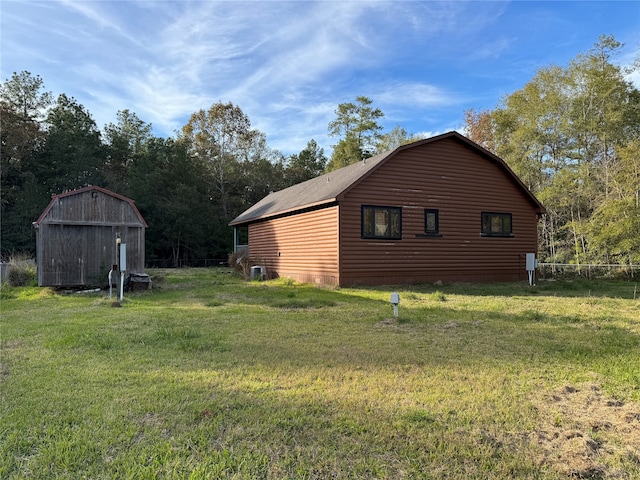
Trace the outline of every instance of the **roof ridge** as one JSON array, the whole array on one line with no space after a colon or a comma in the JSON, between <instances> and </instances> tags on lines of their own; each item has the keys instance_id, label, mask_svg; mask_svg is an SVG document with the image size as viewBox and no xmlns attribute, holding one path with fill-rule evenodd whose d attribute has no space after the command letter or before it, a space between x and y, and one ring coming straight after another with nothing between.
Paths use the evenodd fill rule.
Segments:
<instances>
[{"instance_id":1,"label":"roof ridge","mask_svg":"<svg viewBox=\"0 0 640 480\"><path fill-rule=\"evenodd\" d=\"M537 199L512 170L503 159L456 131L450 131L445 133L399 146L394 149L374 156L286 188L268 195L242 213L229 223L231 226L269 218L320 205L337 201L339 197L359 183L375 170L402 151L445 139L452 138L472 148L491 161L496 163L510 176L537 207L543 213L544 208Z\"/></svg>"}]
</instances>

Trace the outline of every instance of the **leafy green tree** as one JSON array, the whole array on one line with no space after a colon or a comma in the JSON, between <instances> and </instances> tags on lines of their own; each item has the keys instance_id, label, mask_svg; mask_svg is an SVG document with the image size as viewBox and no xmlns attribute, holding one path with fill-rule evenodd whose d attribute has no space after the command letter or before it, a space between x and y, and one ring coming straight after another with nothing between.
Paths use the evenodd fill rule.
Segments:
<instances>
[{"instance_id":1,"label":"leafy green tree","mask_svg":"<svg viewBox=\"0 0 640 480\"><path fill-rule=\"evenodd\" d=\"M393 150L398 147L424 138L418 135L410 135L405 128L397 124L391 131L381 135L380 139L377 145L377 153L381 153Z\"/></svg>"},{"instance_id":2,"label":"leafy green tree","mask_svg":"<svg viewBox=\"0 0 640 480\"><path fill-rule=\"evenodd\" d=\"M28 71L23 71L20 73L13 73L11 79L7 79L0 87L0 97L4 106L10 111L21 118L25 121L29 120L34 121L39 121L43 119L46 114L46 111L53 101L53 96L51 92L41 92L44 85L42 78L38 75L34 76Z\"/></svg>"},{"instance_id":3,"label":"leafy green tree","mask_svg":"<svg viewBox=\"0 0 640 480\"><path fill-rule=\"evenodd\" d=\"M331 159L327 166L327 170L334 170L372 156L377 150L377 145L380 139L382 128L377 121L385 116L379 108L373 108L371 99L364 96L358 96L355 103L350 102L339 104L336 110L336 118L328 124L329 136L341 138L335 146Z\"/></svg>"},{"instance_id":4,"label":"leafy green tree","mask_svg":"<svg viewBox=\"0 0 640 480\"><path fill-rule=\"evenodd\" d=\"M117 124L110 123L104 127L104 134L107 152L106 161L101 170L110 189L126 195L130 194L127 182L128 170L144 150L146 142L152 138L151 132L152 126L138 118L136 114L126 109L117 113Z\"/></svg>"},{"instance_id":5,"label":"leafy green tree","mask_svg":"<svg viewBox=\"0 0 640 480\"><path fill-rule=\"evenodd\" d=\"M574 153L579 162L589 166L589 175L593 176L605 196L609 194L610 184L618 161L616 148L625 145L629 139L637 138L640 127L638 92L629 81L624 78L624 73L620 67L611 62L622 45L610 36L601 36L594 48L586 54L580 55L570 64L569 69L572 80L572 100L570 113L571 123L571 137L574 141Z\"/></svg>"},{"instance_id":6,"label":"leafy green tree","mask_svg":"<svg viewBox=\"0 0 640 480\"><path fill-rule=\"evenodd\" d=\"M352 134L348 134L346 138L339 140L337 144L333 146L333 150L331 158L327 164L326 169L327 172L336 170L351 164L356 163L368 157L362 149L356 137Z\"/></svg>"},{"instance_id":7,"label":"leafy green tree","mask_svg":"<svg viewBox=\"0 0 640 480\"><path fill-rule=\"evenodd\" d=\"M610 212L609 198L619 183L615 177L620 170L624 148L640 136L640 93L625 77L625 72L612 61L621 46L612 36L602 36L591 51L577 56L566 68L555 66L543 68L521 89L505 97L494 111L477 113L472 111L465 115L466 130L474 140L502 157L544 204L548 210L541 227L541 254L549 260L581 263L585 261L600 261L607 250L601 240L607 236L596 234L592 217Z\"/></svg>"},{"instance_id":8,"label":"leafy green tree","mask_svg":"<svg viewBox=\"0 0 640 480\"><path fill-rule=\"evenodd\" d=\"M604 258L607 262L632 263L640 263L640 140L636 139L625 146L617 148L618 168L609 180L609 185L605 197L598 205L590 219L587 230L590 246L600 258Z\"/></svg>"},{"instance_id":9,"label":"leafy green tree","mask_svg":"<svg viewBox=\"0 0 640 480\"><path fill-rule=\"evenodd\" d=\"M215 254L215 246L218 240L217 222L211 222L215 215L208 197L204 164L196 157L189 155L187 146L185 142L159 138L151 136L145 140L144 148L137 152L135 161L128 168L128 183L137 206L149 226L146 235L147 263L172 266L179 266L181 262L197 258L209 258Z\"/></svg>"},{"instance_id":10,"label":"leafy green tree","mask_svg":"<svg viewBox=\"0 0 640 480\"><path fill-rule=\"evenodd\" d=\"M230 196L241 180L240 173L240 162L255 141L259 131L252 129L248 116L238 107L230 103L214 103L207 112L203 109L191 115L189 122L182 129L182 139L187 142L190 154L197 156L207 168L207 177L210 188L210 197L219 207L221 221L226 222L230 220Z\"/></svg>"},{"instance_id":11,"label":"leafy green tree","mask_svg":"<svg viewBox=\"0 0 640 480\"><path fill-rule=\"evenodd\" d=\"M100 184L104 181L100 173L100 169L104 162L105 153L101 139L101 134L89 112L72 97L61 94L58 98L56 104L51 110L47 118L48 128L48 135L41 154L36 174L41 184L45 186L47 194L51 195L93 184Z\"/></svg>"},{"instance_id":12,"label":"leafy green tree","mask_svg":"<svg viewBox=\"0 0 640 480\"><path fill-rule=\"evenodd\" d=\"M316 177L322 174L326 168L327 160L323 148L319 147L315 140L311 139L307 144L305 148L297 154L293 154L288 158L285 175L288 185L293 185Z\"/></svg>"},{"instance_id":13,"label":"leafy green tree","mask_svg":"<svg viewBox=\"0 0 640 480\"><path fill-rule=\"evenodd\" d=\"M42 203L46 198L40 198L34 191L34 186L38 184L34 174L34 166L46 137L46 132L43 126L43 119L50 104L52 96L50 92L43 92L43 80L38 76L33 76L28 72L24 71L19 74L15 73L0 86L0 216L2 220L0 231L0 243L3 254L15 251L33 251L35 239L32 224L43 207Z\"/></svg>"},{"instance_id":14,"label":"leafy green tree","mask_svg":"<svg viewBox=\"0 0 640 480\"><path fill-rule=\"evenodd\" d=\"M278 151L270 148L267 144L266 135L258 131L250 147L244 151L241 159L239 173L241 181L237 182L232 198L232 207L231 216L235 217L243 211L260 200L270 192L281 190L287 186L285 178L284 159L283 155Z\"/></svg>"},{"instance_id":15,"label":"leafy green tree","mask_svg":"<svg viewBox=\"0 0 640 480\"><path fill-rule=\"evenodd\" d=\"M238 107L230 103L216 103L207 111L201 110L193 114L182 130L181 140L187 145L188 151L204 168L207 189L206 196L211 205L209 223L217 228L208 241L216 244L217 255L221 255L224 249L224 258L231 251L233 238L232 231L228 224L230 220L271 191L284 188L284 159L281 153L268 147L265 134L252 128L248 116Z\"/></svg>"}]
</instances>

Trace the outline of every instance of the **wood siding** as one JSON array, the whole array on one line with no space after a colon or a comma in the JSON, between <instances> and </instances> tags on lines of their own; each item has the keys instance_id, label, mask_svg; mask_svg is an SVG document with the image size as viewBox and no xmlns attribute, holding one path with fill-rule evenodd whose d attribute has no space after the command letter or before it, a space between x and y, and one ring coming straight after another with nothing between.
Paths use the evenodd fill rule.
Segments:
<instances>
[{"instance_id":1,"label":"wood siding","mask_svg":"<svg viewBox=\"0 0 640 480\"><path fill-rule=\"evenodd\" d=\"M338 206L332 206L322 209L255 223L249 225L249 254L252 259L267 267L267 275L271 278L278 277L287 277L304 283L338 284Z\"/></svg>"},{"instance_id":2,"label":"wood siding","mask_svg":"<svg viewBox=\"0 0 640 480\"><path fill-rule=\"evenodd\" d=\"M453 139L442 140L402 151L347 192L340 201L340 285L369 284L388 284L442 281L513 281L526 279L525 256L526 252L537 252L537 216L535 207L505 170L476 150ZM363 205L402 207L402 239L394 241L384 240L366 240L361 238L361 206ZM485 237L481 235L481 215L482 211L512 213L512 237ZM424 237L424 212L426 208L439 210L439 237Z\"/></svg>"},{"instance_id":3,"label":"wood siding","mask_svg":"<svg viewBox=\"0 0 640 480\"><path fill-rule=\"evenodd\" d=\"M39 285L59 287L102 286L108 284L107 275L112 265L116 263L116 234L120 235L122 242L127 244L127 273L140 273L144 271L145 251L145 226L138 213L129 202L100 190L84 190L77 193L54 198L36 224L36 248Z\"/></svg>"}]
</instances>

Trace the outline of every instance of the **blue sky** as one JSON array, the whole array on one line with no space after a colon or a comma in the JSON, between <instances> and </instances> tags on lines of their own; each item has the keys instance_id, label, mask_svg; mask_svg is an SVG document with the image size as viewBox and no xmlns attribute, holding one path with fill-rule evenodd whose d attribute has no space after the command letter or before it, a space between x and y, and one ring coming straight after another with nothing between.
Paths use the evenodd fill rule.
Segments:
<instances>
[{"instance_id":1,"label":"blue sky","mask_svg":"<svg viewBox=\"0 0 640 480\"><path fill-rule=\"evenodd\" d=\"M464 110L494 108L502 97L524 86L540 68L553 64L564 66L579 53L588 51L602 34L612 34L626 46L616 61L622 65L630 65L640 48L640 1L513 1L509 2L331 1L99 1L58 1L0 0L0 80L24 69L43 78L46 91L72 96L91 113L99 128L115 120L118 111L128 109L152 125L156 136L173 136L188 120L190 115L219 101L235 103L249 116L253 126L266 134L269 145L287 155L301 151L312 137L329 153L336 140L327 136L327 128L339 103L354 101L357 95L366 95L386 114L381 123L387 131L400 124L411 133L436 134L462 127ZM640 87L638 73L632 80Z\"/></svg>"}]
</instances>

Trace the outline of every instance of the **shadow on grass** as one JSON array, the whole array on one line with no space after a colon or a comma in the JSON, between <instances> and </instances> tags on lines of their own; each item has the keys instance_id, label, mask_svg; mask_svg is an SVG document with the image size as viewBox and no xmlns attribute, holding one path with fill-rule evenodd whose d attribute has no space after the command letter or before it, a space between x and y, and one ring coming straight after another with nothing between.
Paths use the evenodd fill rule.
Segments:
<instances>
[{"instance_id":1,"label":"shadow on grass","mask_svg":"<svg viewBox=\"0 0 640 480\"><path fill-rule=\"evenodd\" d=\"M228 276L200 276L192 277L192 282L173 282L186 287L143 297L140 301L149 306L157 305L160 311L172 309L177 315L158 314L156 320L146 320L148 328L136 332L126 347L153 346L164 349L178 348L184 352L210 353L244 361L264 363L381 365L477 362L574 362L584 359L599 364L602 359L626 357L640 346L638 331L616 318L615 306L605 305L609 292L633 285L628 283L575 281L549 282L535 288L524 284L456 284L338 289L323 288L289 282L243 282ZM555 313L552 299L557 298L585 298L584 302L565 313ZM388 294L395 289L401 294L400 319L394 320ZM96 346L116 350L118 344L110 340ZM583 312L579 309L599 308L602 301L603 313ZM488 297L496 297L488 308L483 304ZM196 319L192 325L181 325Z\"/></svg>"},{"instance_id":2,"label":"shadow on grass","mask_svg":"<svg viewBox=\"0 0 640 480\"><path fill-rule=\"evenodd\" d=\"M287 282L243 282L229 274L213 272L184 273L176 280L167 281L172 287L130 297L124 309L110 309L98 319L84 320L87 328L78 329L73 320L65 319L48 338L47 344L63 348L81 348L115 352L158 349L166 354L173 351L190 359L184 366L193 365L192 354L210 356L213 360L302 365L369 365L490 363L525 362L574 362L584 360L594 365L605 359L625 358L640 347L638 328L616 318L616 310L604 295L620 283L600 282L594 290L585 289L591 282L551 282L535 288L522 284L456 284L337 289ZM567 313L554 313L554 297L586 299ZM388 295L395 290L400 291L400 319L394 319ZM599 308L601 301L605 307L602 313L583 313L579 308Z\"/></svg>"},{"instance_id":3,"label":"shadow on grass","mask_svg":"<svg viewBox=\"0 0 640 480\"><path fill-rule=\"evenodd\" d=\"M452 294L476 296L498 296L502 297L529 296L578 297L603 297L625 299L640 300L640 281L612 280L599 280L578 279L574 280L541 280L535 285L531 286L525 282L495 283L446 283L439 285L434 284L394 285L378 287L361 287L366 290L384 290L428 293L437 291Z\"/></svg>"},{"instance_id":4,"label":"shadow on grass","mask_svg":"<svg viewBox=\"0 0 640 480\"><path fill-rule=\"evenodd\" d=\"M204 275L146 295L134 296L119 310L89 299L70 302L42 299L30 307L14 298L4 319L6 373L3 388L8 408L2 422L7 479L30 471L34 477L145 478L336 478L557 478L535 454L535 437L528 437L537 419L535 408L527 399L532 389L597 373L626 388L637 388L639 336L637 326L615 318L615 303L584 315L578 308L583 302L570 301L568 314L538 307L550 301L520 285L457 285L401 287L400 318L394 319L388 299L392 288L358 289L319 289L308 285L250 284ZM639 471L638 465L628 467L629 478ZM488 296L500 297L485 305Z\"/></svg>"},{"instance_id":5,"label":"shadow on grass","mask_svg":"<svg viewBox=\"0 0 640 480\"><path fill-rule=\"evenodd\" d=\"M564 314L550 313L544 298L523 296L516 301L520 306L503 309L499 299L494 302L495 309L488 309L472 298L460 303L457 290L434 290L430 287L401 293L400 317L396 320L384 290L322 289L305 285L286 286L262 284L247 284L228 289L194 292L183 309L179 304L169 307L180 314L162 314L124 332L121 345L114 341L110 326L104 326L105 334L92 337L81 337L80 342L108 349L153 348L190 357L194 352L217 362L240 362L250 364L307 366L322 365L364 366L473 364L508 365L581 364L598 372L608 362L618 365L620 358L628 358L640 348L640 336L636 328L616 318L614 310L585 314L577 309ZM188 369L194 363L190 360L183 365ZM201 308L193 310L194 301ZM592 302L598 308L599 299Z\"/></svg>"}]
</instances>

